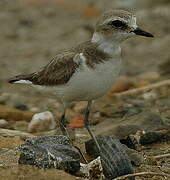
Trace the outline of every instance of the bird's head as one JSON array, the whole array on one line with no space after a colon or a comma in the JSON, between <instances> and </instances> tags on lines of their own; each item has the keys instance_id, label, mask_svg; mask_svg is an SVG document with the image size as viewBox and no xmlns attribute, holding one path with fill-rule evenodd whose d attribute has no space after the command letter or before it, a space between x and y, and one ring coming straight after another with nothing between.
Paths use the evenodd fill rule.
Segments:
<instances>
[{"instance_id":1,"label":"bird's head","mask_svg":"<svg viewBox=\"0 0 170 180\"><path fill-rule=\"evenodd\" d=\"M116 43L120 43L127 39L136 35L138 35L148 37L153 37L153 35L139 28L136 23L136 19L135 15L123 10L114 10L104 13L96 23L95 32L93 36L94 41L96 41L100 39L110 40Z\"/></svg>"}]
</instances>

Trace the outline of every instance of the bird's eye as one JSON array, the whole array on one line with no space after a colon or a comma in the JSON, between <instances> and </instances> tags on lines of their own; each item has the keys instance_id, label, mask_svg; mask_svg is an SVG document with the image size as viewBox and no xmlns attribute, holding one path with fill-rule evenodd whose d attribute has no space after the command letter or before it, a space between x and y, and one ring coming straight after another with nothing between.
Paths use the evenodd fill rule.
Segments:
<instances>
[{"instance_id":1,"label":"bird's eye","mask_svg":"<svg viewBox=\"0 0 170 180\"><path fill-rule=\"evenodd\" d=\"M109 24L117 28L121 28L126 26L127 25L123 22L119 20L113 20L115 21L111 21Z\"/></svg>"}]
</instances>

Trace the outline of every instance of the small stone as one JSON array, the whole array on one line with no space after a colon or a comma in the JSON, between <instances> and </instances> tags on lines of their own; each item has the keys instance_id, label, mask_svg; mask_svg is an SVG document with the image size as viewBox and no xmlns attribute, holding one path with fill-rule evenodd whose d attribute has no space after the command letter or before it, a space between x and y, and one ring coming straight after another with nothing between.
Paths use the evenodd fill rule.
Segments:
<instances>
[{"instance_id":1,"label":"small stone","mask_svg":"<svg viewBox=\"0 0 170 180\"><path fill-rule=\"evenodd\" d=\"M19 149L21 152L20 158L19 159L19 163L22 164L37 166L37 167L46 169L53 168L65 170L65 171L73 174L80 170L80 158L79 153L74 150L70 143L69 139L65 136L59 135L61 136L41 136L33 138L26 140L26 143L20 146Z\"/></svg>"},{"instance_id":2,"label":"small stone","mask_svg":"<svg viewBox=\"0 0 170 180\"><path fill-rule=\"evenodd\" d=\"M156 99L157 98L157 94L153 92L148 92L146 93L145 93L142 95L145 100L149 100Z\"/></svg>"},{"instance_id":3,"label":"small stone","mask_svg":"<svg viewBox=\"0 0 170 180\"><path fill-rule=\"evenodd\" d=\"M35 115L33 116L31 121L28 126L28 132L37 132L51 130L55 128L56 127L56 123L54 119L54 117L52 113L48 111L45 112L33 114Z\"/></svg>"},{"instance_id":4,"label":"small stone","mask_svg":"<svg viewBox=\"0 0 170 180\"><path fill-rule=\"evenodd\" d=\"M24 104L16 104L14 107L17 109L24 111L28 110L28 107Z\"/></svg>"},{"instance_id":5,"label":"small stone","mask_svg":"<svg viewBox=\"0 0 170 180\"><path fill-rule=\"evenodd\" d=\"M0 119L0 128L4 128L8 127L9 123L5 120L4 119Z\"/></svg>"}]
</instances>

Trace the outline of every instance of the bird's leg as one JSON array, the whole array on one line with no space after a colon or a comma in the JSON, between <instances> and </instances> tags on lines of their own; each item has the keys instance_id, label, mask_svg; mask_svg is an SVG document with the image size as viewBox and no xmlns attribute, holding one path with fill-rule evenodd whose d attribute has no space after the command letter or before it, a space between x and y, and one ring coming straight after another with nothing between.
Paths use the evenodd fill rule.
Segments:
<instances>
[{"instance_id":1,"label":"bird's leg","mask_svg":"<svg viewBox=\"0 0 170 180\"><path fill-rule=\"evenodd\" d=\"M71 144L73 145L73 143L70 136L68 131L67 128L67 123L65 115L66 113L66 108L64 108L64 111L61 117L60 122L60 128L62 132L63 135L68 137Z\"/></svg>"},{"instance_id":2,"label":"bird's leg","mask_svg":"<svg viewBox=\"0 0 170 180\"><path fill-rule=\"evenodd\" d=\"M67 122L65 118L65 114L66 110L65 110L61 117L60 124L60 128L62 132L62 133L65 137L66 135L69 140L71 145L74 146L73 142L67 129Z\"/></svg>"},{"instance_id":3,"label":"bird's leg","mask_svg":"<svg viewBox=\"0 0 170 180\"><path fill-rule=\"evenodd\" d=\"M92 102L93 101L88 101L88 103L85 111L84 122L85 126L89 133L91 137L94 141L100 153L100 147L98 143L96 138L90 128L90 126L89 115Z\"/></svg>"},{"instance_id":4,"label":"bird's leg","mask_svg":"<svg viewBox=\"0 0 170 180\"><path fill-rule=\"evenodd\" d=\"M67 134L66 130L67 131L66 127L67 125L67 123L65 117L66 110L64 110L64 112L61 117L60 122L60 128L62 132L62 134L66 136Z\"/></svg>"},{"instance_id":5,"label":"bird's leg","mask_svg":"<svg viewBox=\"0 0 170 180\"><path fill-rule=\"evenodd\" d=\"M79 153L82 157L87 164L87 161L85 157L81 151L78 147L74 146L74 144L71 138L67 129L67 122L65 116L66 112L66 108L64 108L64 111L61 117L60 124L60 128L61 130L63 135L68 137L69 140L71 145L78 150Z\"/></svg>"}]
</instances>

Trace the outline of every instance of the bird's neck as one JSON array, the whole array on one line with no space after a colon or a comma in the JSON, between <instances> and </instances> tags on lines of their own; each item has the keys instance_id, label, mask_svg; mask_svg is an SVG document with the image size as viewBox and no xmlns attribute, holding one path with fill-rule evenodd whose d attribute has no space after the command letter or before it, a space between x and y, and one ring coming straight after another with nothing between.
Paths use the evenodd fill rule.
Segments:
<instances>
[{"instance_id":1,"label":"bird's neck","mask_svg":"<svg viewBox=\"0 0 170 180\"><path fill-rule=\"evenodd\" d=\"M98 48L103 51L107 53L112 56L120 56L121 51L120 44L121 43L118 43L112 39L105 38L104 36L96 32L94 32L91 42L92 40L92 43L97 43L99 44Z\"/></svg>"}]
</instances>

